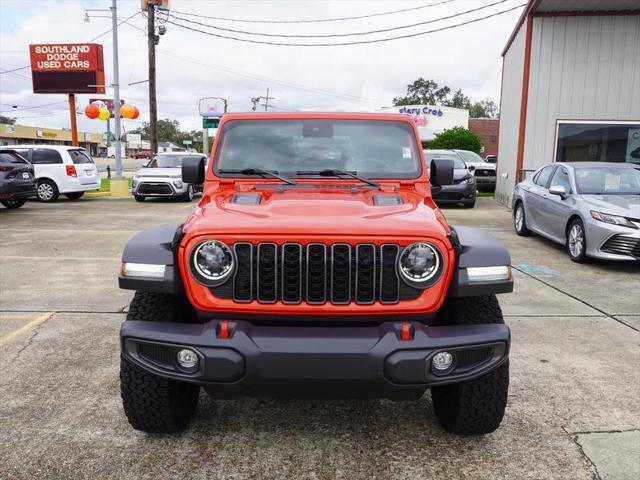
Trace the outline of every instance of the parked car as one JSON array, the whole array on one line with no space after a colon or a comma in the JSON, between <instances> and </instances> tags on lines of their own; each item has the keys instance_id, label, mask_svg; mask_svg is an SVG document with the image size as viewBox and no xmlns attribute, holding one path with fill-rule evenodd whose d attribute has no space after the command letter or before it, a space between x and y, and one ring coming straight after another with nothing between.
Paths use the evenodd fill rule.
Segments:
<instances>
[{"instance_id":1,"label":"parked car","mask_svg":"<svg viewBox=\"0 0 640 480\"><path fill-rule=\"evenodd\" d=\"M119 287L136 291L121 330L121 393L124 410L132 428L152 432L173 432L184 428L195 413L201 386L214 398L264 395L375 398L417 400L430 388L436 417L447 431L460 434L484 434L495 430L501 423L508 397L510 336L495 294L513 291L509 254L502 243L483 230L462 226L450 226L431 201L428 181L436 188L453 182L453 161L433 159L429 176L414 118L394 113L269 113L226 114L221 120L210 167L195 155L182 160L182 181L195 185L206 179L204 197L185 222L155 226L136 235L124 248Z\"/></svg>"},{"instance_id":2,"label":"parked car","mask_svg":"<svg viewBox=\"0 0 640 480\"><path fill-rule=\"evenodd\" d=\"M100 188L100 180L97 168L91 155L83 148L72 146L37 144L35 145L16 145L12 147L33 165L37 183L37 198L43 202L55 202L61 193L73 200L81 198L86 191L96 190Z\"/></svg>"},{"instance_id":3,"label":"parked car","mask_svg":"<svg viewBox=\"0 0 640 480\"><path fill-rule=\"evenodd\" d=\"M476 182L478 191L485 192L494 192L496 185L496 164L487 162L475 152L464 150L457 150L452 150L460 155L466 164L476 177Z\"/></svg>"},{"instance_id":4,"label":"parked car","mask_svg":"<svg viewBox=\"0 0 640 480\"><path fill-rule=\"evenodd\" d=\"M568 254L573 261L584 262L590 257L614 260L640 260L640 166L632 164L601 162L574 162L546 165L515 187L512 206L515 229L518 235L525 236L533 232L566 246Z\"/></svg>"},{"instance_id":5,"label":"parked car","mask_svg":"<svg viewBox=\"0 0 640 480\"><path fill-rule=\"evenodd\" d=\"M477 192L475 177L470 171L465 163L459 155L454 152L446 150L424 150L425 159L428 167L434 159L445 160L452 160L454 167L454 176L452 185L447 185L434 189L432 194L434 201L438 204L461 204L467 208L474 208L476 200L476 190Z\"/></svg>"},{"instance_id":6,"label":"parked car","mask_svg":"<svg viewBox=\"0 0 640 480\"><path fill-rule=\"evenodd\" d=\"M496 164L497 162L497 155L486 155L484 161L487 163Z\"/></svg>"},{"instance_id":7,"label":"parked car","mask_svg":"<svg viewBox=\"0 0 640 480\"><path fill-rule=\"evenodd\" d=\"M153 153L150 151L146 151L142 150L144 151L139 151L132 154L130 158L137 159L150 159L153 157Z\"/></svg>"},{"instance_id":8,"label":"parked car","mask_svg":"<svg viewBox=\"0 0 640 480\"><path fill-rule=\"evenodd\" d=\"M21 207L27 200L27 199L36 195L36 180L33 167L25 158L18 154L15 150L6 148L0 148L0 202L5 208L13 209Z\"/></svg>"},{"instance_id":9,"label":"parked car","mask_svg":"<svg viewBox=\"0 0 640 480\"><path fill-rule=\"evenodd\" d=\"M182 181L182 173L181 166L184 158L193 158L206 160L207 156L194 152L168 152L158 154L146 164L134 175L132 185L132 194L136 201L143 201L148 197L179 197L189 202L193 200L196 191L202 188L202 182L196 185Z\"/></svg>"}]
</instances>

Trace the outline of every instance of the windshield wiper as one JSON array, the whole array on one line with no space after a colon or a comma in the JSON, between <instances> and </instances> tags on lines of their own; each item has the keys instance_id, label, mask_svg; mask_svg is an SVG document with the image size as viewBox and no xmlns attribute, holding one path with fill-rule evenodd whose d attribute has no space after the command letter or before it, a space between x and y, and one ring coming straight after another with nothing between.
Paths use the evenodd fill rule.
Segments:
<instances>
[{"instance_id":1,"label":"windshield wiper","mask_svg":"<svg viewBox=\"0 0 640 480\"><path fill-rule=\"evenodd\" d=\"M248 168L244 169L222 169L218 170L218 173L225 174L255 175L269 176L278 179L290 185L297 185L296 182L289 178L279 174L278 171L252 168Z\"/></svg>"},{"instance_id":2,"label":"windshield wiper","mask_svg":"<svg viewBox=\"0 0 640 480\"><path fill-rule=\"evenodd\" d=\"M296 174L299 175L314 175L330 177L335 177L346 176L357 179L362 182L375 187L379 187L381 185L374 181L362 176L358 175L357 172L347 171L336 169L323 169L325 170L309 171L297 171Z\"/></svg>"}]
</instances>

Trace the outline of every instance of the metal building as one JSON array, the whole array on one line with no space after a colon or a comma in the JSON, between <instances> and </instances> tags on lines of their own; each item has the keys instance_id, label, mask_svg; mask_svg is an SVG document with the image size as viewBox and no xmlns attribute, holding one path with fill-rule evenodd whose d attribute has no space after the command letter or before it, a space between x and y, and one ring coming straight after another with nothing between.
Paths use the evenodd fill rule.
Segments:
<instances>
[{"instance_id":1,"label":"metal building","mask_svg":"<svg viewBox=\"0 0 640 480\"><path fill-rule=\"evenodd\" d=\"M529 0L502 53L503 62L496 199L510 206L514 185L532 171L545 164L557 161L591 161L640 162L640 0Z\"/></svg>"}]
</instances>

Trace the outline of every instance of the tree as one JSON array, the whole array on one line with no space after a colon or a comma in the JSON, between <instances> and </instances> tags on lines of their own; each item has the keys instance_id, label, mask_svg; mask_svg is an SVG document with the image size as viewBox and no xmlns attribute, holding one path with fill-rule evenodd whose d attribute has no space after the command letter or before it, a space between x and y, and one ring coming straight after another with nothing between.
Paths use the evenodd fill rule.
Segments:
<instances>
[{"instance_id":1,"label":"tree","mask_svg":"<svg viewBox=\"0 0 640 480\"><path fill-rule=\"evenodd\" d=\"M14 125L16 121L16 118L3 116L4 115L0 115L0 124L3 124Z\"/></svg>"},{"instance_id":2,"label":"tree","mask_svg":"<svg viewBox=\"0 0 640 480\"><path fill-rule=\"evenodd\" d=\"M464 95L461 89L457 89L454 93L453 97L445 102L444 105L455 108L466 109L470 110L471 106L471 101L468 97Z\"/></svg>"},{"instance_id":3,"label":"tree","mask_svg":"<svg viewBox=\"0 0 640 480\"><path fill-rule=\"evenodd\" d=\"M453 127L435 135L435 139L430 142L428 146L429 149L454 149L467 150L479 153L482 145L479 137L466 128L460 127Z\"/></svg>"},{"instance_id":4,"label":"tree","mask_svg":"<svg viewBox=\"0 0 640 480\"><path fill-rule=\"evenodd\" d=\"M471 118L495 118L498 112L498 108L495 102L490 98L486 98L478 102L471 103L469 110L469 114Z\"/></svg>"},{"instance_id":5,"label":"tree","mask_svg":"<svg viewBox=\"0 0 640 480\"><path fill-rule=\"evenodd\" d=\"M444 105L450 93L451 89L446 86L441 87L433 80L426 80L421 77L411 84L407 85L407 95L403 97L398 97L394 98L393 102L396 106L416 104Z\"/></svg>"},{"instance_id":6,"label":"tree","mask_svg":"<svg viewBox=\"0 0 640 480\"><path fill-rule=\"evenodd\" d=\"M158 141L178 143L183 132L180 131L179 125L179 121L166 118L157 121L157 130ZM150 139L150 124L144 121L143 126L131 131L130 133L134 133L141 134L143 138Z\"/></svg>"}]
</instances>

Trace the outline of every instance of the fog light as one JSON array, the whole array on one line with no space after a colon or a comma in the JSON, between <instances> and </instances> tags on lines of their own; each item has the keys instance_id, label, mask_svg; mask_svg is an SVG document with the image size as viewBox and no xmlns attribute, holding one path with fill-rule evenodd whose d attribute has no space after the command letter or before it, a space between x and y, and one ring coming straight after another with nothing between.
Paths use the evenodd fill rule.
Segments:
<instances>
[{"instance_id":1,"label":"fog light","mask_svg":"<svg viewBox=\"0 0 640 480\"><path fill-rule=\"evenodd\" d=\"M173 185L174 184L176 188L182 188L183 186L183 182L181 181L173 181Z\"/></svg>"},{"instance_id":2,"label":"fog light","mask_svg":"<svg viewBox=\"0 0 640 480\"><path fill-rule=\"evenodd\" d=\"M199 359L197 355L194 351L187 349L183 349L177 352L177 358L178 364L182 367L186 369L193 369L198 366Z\"/></svg>"},{"instance_id":3,"label":"fog light","mask_svg":"<svg viewBox=\"0 0 640 480\"><path fill-rule=\"evenodd\" d=\"M452 367L453 363L453 356L451 353L444 351L446 352L440 352L433 356L432 361L432 366L434 373L439 374L445 373Z\"/></svg>"}]
</instances>

